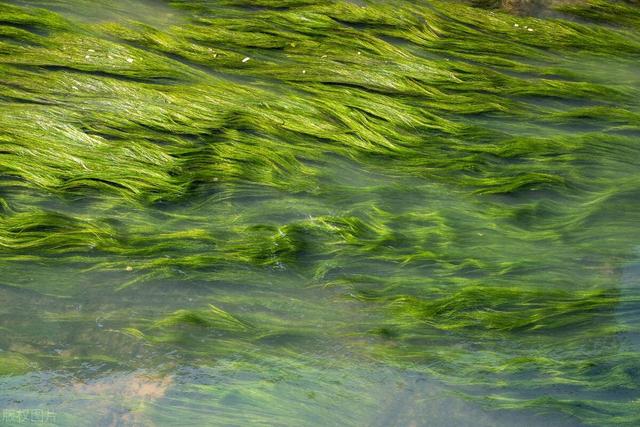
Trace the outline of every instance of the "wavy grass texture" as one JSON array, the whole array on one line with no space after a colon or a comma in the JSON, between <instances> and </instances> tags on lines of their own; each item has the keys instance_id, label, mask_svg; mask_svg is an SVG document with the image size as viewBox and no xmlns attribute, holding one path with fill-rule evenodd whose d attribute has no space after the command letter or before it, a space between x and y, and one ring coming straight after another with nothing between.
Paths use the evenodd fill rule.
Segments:
<instances>
[{"instance_id":1,"label":"wavy grass texture","mask_svg":"<svg viewBox=\"0 0 640 427\"><path fill-rule=\"evenodd\" d=\"M83 0L12 1L0 3L0 398L0 409L52 407L63 425L247 425L560 425L635 426L640 422L640 175L640 76L640 8L632 1L509 2L290 0L115 1L106 6Z\"/></svg>"}]
</instances>

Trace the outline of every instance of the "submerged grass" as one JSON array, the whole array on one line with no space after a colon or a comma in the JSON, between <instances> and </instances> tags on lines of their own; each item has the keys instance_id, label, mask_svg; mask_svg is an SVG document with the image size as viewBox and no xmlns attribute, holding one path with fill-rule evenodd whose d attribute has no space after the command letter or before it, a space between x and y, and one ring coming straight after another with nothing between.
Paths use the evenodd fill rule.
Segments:
<instances>
[{"instance_id":1,"label":"submerged grass","mask_svg":"<svg viewBox=\"0 0 640 427\"><path fill-rule=\"evenodd\" d=\"M311 424L330 407L336 424L359 424L377 401L369 394L363 407L339 407L326 396L346 392L335 376L363 362L424 376L490 410L570 415L575 423L598 425L636 425L640 392L638 349L638 233L640 82L631 70L640 56L637 4L588 0L555 6L565 15L544 19L484 10L455 2L313 1L228 1L167 1L180 17L173 25L111 20L80 21L27 5L0 3L0 289L4 298L31 298L54 306L0 337L0 375L20 375L42 367L81 371L88 362L120 369L175 366L176 351L192 365L211 370L232 358L247 375L226 392L221 385L189 384L201 396L216 397L217 414L206 413L222 424L239 421L237 409L248 412L247 424ZM154 288L200 289L197 301L160 299L134 310L125 299ZM63 305L97 289L126 302L101 308L99 316ZM39 328L73 324L82 333L55 342ZM262 366L282 374L295 388L266 387ZM345 357L327 368L325 348L333 346ZM176 407L198 406L196 398L175 398ZM352 378L354 389L366 394L366 380ZM3 324L11 325L11 310L2 309ZM51 271L66 283L46 283ZM301 390L313 390L313 398L300 399Z\"/></svg>"}]
</instances>

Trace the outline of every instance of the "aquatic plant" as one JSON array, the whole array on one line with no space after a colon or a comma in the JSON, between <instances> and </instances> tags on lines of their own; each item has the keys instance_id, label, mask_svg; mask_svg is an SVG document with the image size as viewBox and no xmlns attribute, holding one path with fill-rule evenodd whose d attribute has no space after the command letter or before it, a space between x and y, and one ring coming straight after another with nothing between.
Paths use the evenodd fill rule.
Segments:
<instances>
[{"instance_id":1,"label":"aquatic plant","mask_svg":"<svg viewBox=\"0 0 640 427\"><path fill-rule=\"evenodd\" d=\"M173 18L162 22L131 11L137 20L96 19L85 0L0 2L0 293L5 303L0 310L0 385L0 402L10 402L14 392L38 403L37 376L47 372L70 373L74 380L61 387L100 402L100 390L132 390L131 380L162 390L147 395L163 404L117 404L160 423L288 425L337 424L421 425L426 412L442 422L470 423L427 402L426 394L474 415L478 425L495 425L510 413L539 425L550 419L590 425L637 425L640 390L638 268L640 83L635 67L640 56L639 9L634 3L593 0L553 5L552 17L520 16L458 2L291 0L167 1L155 6ZM83 422L74 403L60 402L62 422L71 425ZM122 372L113 386L91 377L97 373ZM120 409L108 408L93 417L111 420ZM141 381L149 370L160 378Z\"/></svg>"}]
</instances>

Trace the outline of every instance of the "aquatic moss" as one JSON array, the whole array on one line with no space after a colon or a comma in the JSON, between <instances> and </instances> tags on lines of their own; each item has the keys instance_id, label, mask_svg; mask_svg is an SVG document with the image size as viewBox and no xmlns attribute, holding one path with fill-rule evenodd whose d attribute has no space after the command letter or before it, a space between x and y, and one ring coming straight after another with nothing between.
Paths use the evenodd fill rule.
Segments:
<instances>
[{"instance_id":1,"label":"aquatic moss","mask_svg":"<svg viewBox=\"0 0 640 427\"><path fill-rule=\"evenodd\" d=\"M172 396L165 405L184 417L199 417L198 402L212 402L217 412L202 412L218 422L261 425L314 423L329 412L336 425L362 424L380 407L399 409L374 393L377 371L437 380L443 395L455 395L499 413L570 415L576 422L594 425L633 425L637 420L637 240L639 82L634 71L640 49L634 4L587 1L561 9L590 22L550 18L521 17L452 2L288 1L166 2L181 16L170 24L107 20L81 21L43 9L0 5L0 293L11 302L0 313L9 326L0 348L12 348L9 373L30 373L26 352L51 369L82 373L87 365L116 369L202 369L216 377L207 384L185 381L186 396ZM14 307L23 307L34 304L30 320ZM407 391L408 406L422 407L418 399ZM175 425L177 415L164 413L159 418Z\"/></svg>"},{"instance_id":2,"label":"aquatic moss","mask_svg":"<svg viewBox=\"0 0 640 427\"><path fill-rule=\"evenodd\" d=\"M0 355L0 376L17 375L32 371L34 369L34 365L31 363L24 357L19 354L13 353L4 353Z\"/></svg>"}]
</instances>

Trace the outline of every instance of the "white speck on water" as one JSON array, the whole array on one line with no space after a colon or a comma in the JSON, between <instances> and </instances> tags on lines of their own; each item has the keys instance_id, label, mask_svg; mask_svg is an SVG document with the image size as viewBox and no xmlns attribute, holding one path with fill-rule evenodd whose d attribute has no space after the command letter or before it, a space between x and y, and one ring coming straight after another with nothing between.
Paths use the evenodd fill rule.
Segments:
<instances>
[{"instance_id":1,"label":"white speck on water","mask_svg":"<svg viewBox=\"0 0 640 427\"><path fill-rule=\"evenodd\" d=\"M93 49L88 49L88 52L92 53L96 51Z\"/></svg>"},{"instance_id":2,"label":"white speck on water","mask_svg":"<svg viewBox=\"0 0 640 427\"><path fill-rule=\"evenodd\" d=\"M77 86L72 86L72 89L75 90L79 90Z\"/></svg>"},{"instance_id":3,"label":"white speck on water","mask_svg":"<svg viewBox=\"0 0 640 427\"><path fill-rule=\"evenodd\" d=\"M532 28L528 28L529 33L530 32L533 32L534 30Z\"/></svg>"},{"instance_id":4,"label":"white speck on water","mask_svg":"<svg viewBox=\"0 0 640 427\"><path fill-rule=\"evenodd\" d=\"M133 267L131 266L127 266L126 269L126 271L130 272L133 271Z\"/></svg>"},{"instance_id":5,"label":"white speck on water","mask_svg":"<svg viewBox=\"0 0 640 427\"><path fill-rule=\"evenodd\" d=\"M361 55L361 52L359 51L358 50L357 55Z\"/></svg>"},{"instance_id":6,"label":"white speck on water","mask_svg":"<svg viewBox=\"0 0 640 427\"><path fill-rule=\"evenodd\" d=\"M128 58L125 60L129 63L133 63L134 61L134 59L132 58Z\"/></svg>"},{"instance_id":7,"label":"white speck on water","mask_svg":"<svg viewBox=\"0 0 640 427\"><path fill-rule=\"evenodd\" d=\"M519 24L515 23L514 26L515 27L519 27Z\"/></svg>"},{"instance_id":8,"label":"white speck on water","mask_svg":"<svg viewBox=\"0 0 640 427\"><path fill-rule=\"evenodd\" d=\"M302 70L302 74L306 74L306 70Z\"/></svg>"},{"instance_id":9,"label":"white speck on water","mask_svg":"<svg viewBox=\"0 0 640 427\"><path fill-rule=\"evenodd\" d=\"M213 56L215 58L217 58L218 54L216 53L214 53Z\"/></svg>"},{"instance_id":10,"label":"white speck on water","mask_svg":"<svg viewBox=\"0 0 640 427\"><path fill-rule=\"evenodd\" d=\"M85 59L89 60L87 59L90 59L90 57L91 56L87 55L86 54Z\"/></svg>"},{"instance_id":11,"label":"white speck on water","mask_svg":"<svg viewBox=\"0 0 640 427\"><path fill-rule=\"evenodd\" d=\"M109 55L108 54L108 59L113 60L113 56Z\"/></svg>"},{"instance_id":12,"label":"white speck on water","mask_svg":"<svg viewBox=\"0 0 640 427\"><path fill-rule=\"evenodd\" d=\"M322 55L321 59L322 57L322 59L327 58L327 55Z\"/></svg>"},{"instance_id":13,"label":"white speck on water","mask_svg":"<svg viewBox=\"0 0 640 427\"><path fill-rule=\"evenodd\" d=\"M248 62L251 58L250 57L246 57L241 61L244 63Z\"/></svg>"}]
</instances>

